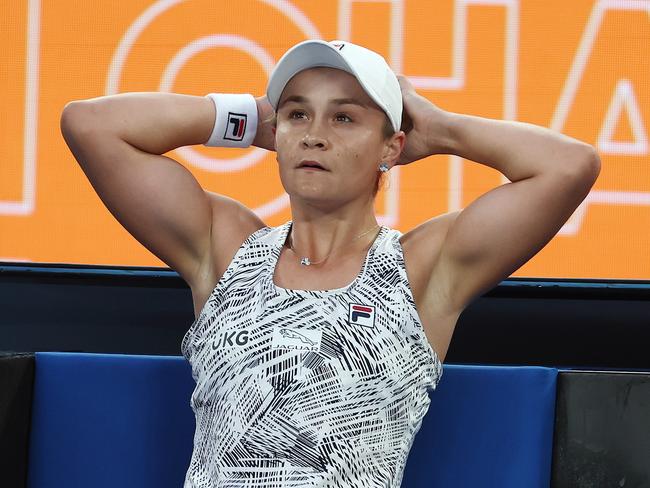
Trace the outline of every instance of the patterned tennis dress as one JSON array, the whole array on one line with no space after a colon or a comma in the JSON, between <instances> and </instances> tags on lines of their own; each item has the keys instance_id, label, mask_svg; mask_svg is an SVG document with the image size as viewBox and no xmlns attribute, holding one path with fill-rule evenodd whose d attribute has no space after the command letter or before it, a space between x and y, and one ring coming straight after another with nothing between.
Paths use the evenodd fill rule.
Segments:
<instances>
[{"instance_id":1,"label":"patterned tennis dress","mask_svg":"<svg viewBox=\"0 0 650 488\"><path fill-rule=\"evenodd\" d=\"M443 367L424 334L407 279L398 231L383 226L367 254L359 275L347 287L322 291L290 290L274 285L273 272L292 223L288 222L281 226L261 228L246 239L182 341L182 353L191 364L196 386L190 401L196 417L193 453L183 488L277 488L302 487L361 488L399 488L411 445L430 404L429 394L437 386Z\"/></svg>"}]
</instances>

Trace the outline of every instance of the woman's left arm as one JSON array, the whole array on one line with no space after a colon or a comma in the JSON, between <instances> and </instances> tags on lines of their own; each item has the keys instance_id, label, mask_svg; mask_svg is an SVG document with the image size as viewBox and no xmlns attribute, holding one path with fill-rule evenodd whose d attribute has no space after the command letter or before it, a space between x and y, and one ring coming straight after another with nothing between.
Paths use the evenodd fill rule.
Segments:
<instances>
[{"instance_id":1,"label":"woman's left arm","mask_svg":"<svg viewBox=\"0 0 650 488\"><path fill-rule=\"evenodd\" d=\"M594 148L590 145L549 129L527 123L489 119L475 116L445 112L417 94L406 78L400 77L405 108L413 123L413 128L407 135L406 144L399 163L404 164L433 154L453 154L491 167L501 172L511 181L484 194L461 211L450 225L435 263L434 273L437 279L443 279L445 288L455 308L462 310L472 299L496 285L520 267L548 243L588 194L600 171L600 159Z\"/></svg>"}]
</instances>

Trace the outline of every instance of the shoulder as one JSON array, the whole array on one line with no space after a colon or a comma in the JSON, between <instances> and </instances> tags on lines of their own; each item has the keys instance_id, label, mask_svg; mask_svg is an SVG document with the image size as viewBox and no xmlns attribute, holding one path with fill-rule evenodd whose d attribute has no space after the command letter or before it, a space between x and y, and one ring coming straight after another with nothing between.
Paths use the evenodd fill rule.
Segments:
<instances>
[{"instance_id":1,"label":"shoulder","mask_svg":"<svg viewBox=\"0 0 650 488\"><path fill-rule=\"evenodd\" d=\"M438 255L448 231L456 220L461 210L440 215L426 221L401 236L400 241L404 250L405 258L412 262L422 266L434 263Z\"/></svg>"},{"instance_id":2,"label":"shoulder","mask_svg":"<svg viewBox=\"0 0 650 488\"><path fill-rule=\"evenodd\" d=\"M263 229L271 230L253 211L240 202L227 196L204 190L212 208L212 216L210 234L210 250L203 260L195 278L190 286L203 289L213 287L228 267L238 250L247 239Z\"/></svg>"}]
</instances>

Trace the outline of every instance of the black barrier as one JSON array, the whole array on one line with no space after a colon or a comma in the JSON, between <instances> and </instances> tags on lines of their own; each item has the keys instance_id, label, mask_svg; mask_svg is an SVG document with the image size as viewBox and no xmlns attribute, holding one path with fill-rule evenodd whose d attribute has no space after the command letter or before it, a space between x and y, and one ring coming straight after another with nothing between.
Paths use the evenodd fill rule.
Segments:
<instances>
[{"instance_id":1,"label":"black barrier","mask_svg":"<svg viewBox=\"0 0 650 488\"><path fill-rule=\"evenodd\" d=\"M0 354L0 486L13 487L20 487L25 486L27 477L29 440L34 374L34 354Z\"/></svg>"},{"instance_id":2,"label":"black barrier","mask_svg":"<svg viewBox=\"0 0 650 488\"><path fill-rule=\"evenodd\" d=\"M562 372L558 378L553 457L552 488L591 488L600 487L645 488L650 487L650 374L635 373L591 372Z\"/></svg>"},{"instance_id":3,"label":"black barrier","mask_svg":"<svg viewBox=\"0 0 650 488\"><path fill-rule=\"evenodd\" d=\"M0 350L25 351L67 351L168 355L179 355L182 336L194 320L191 291L179 275L167 268L92 266L81 265L1 263L0 268ZM461 314L446 359L450 363L533 365L557 367L604 368L620 368L650 371L650 357L646 345L650 343L650 281L536 280L512 278L507 280L477 299Z\"/></svg>"}]
</instances>

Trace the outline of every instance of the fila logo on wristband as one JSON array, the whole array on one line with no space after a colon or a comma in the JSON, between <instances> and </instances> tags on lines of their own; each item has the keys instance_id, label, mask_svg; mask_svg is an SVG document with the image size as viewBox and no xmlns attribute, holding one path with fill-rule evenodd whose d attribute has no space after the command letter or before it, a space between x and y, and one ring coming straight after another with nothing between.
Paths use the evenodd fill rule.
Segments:
<instances>
[{"instance_id":1,"label":"fila logo on wristband","mask_svg":"<svg viewBox=\"0 0 650 488\"><path fill-rule=\"evenodd\" d=\"M349 318L348 320L350 324L359 325L366 327L373 328L375 320L375 307L373 306L356 304L349 304Z\"/></svg>"},{"instance_id":2,"label":"fila logo on wristband","mask_svg":"<svg viewBox=\"0 0 650 488\"><path fill-rule=\"evenodd\" d=\"M227 117L228 121L226 128L223 138L224 139L235 141L239 141L243 140L246 128L247 120L247 115L245 114L229 112Z\"/></svg>"},{"instance_id":3,"label":"fila logo on wristband","mask_svg":"<svg viewBox=\"0 0 650 488\"><path fill-rule=\"evenodd\" d=\"M208 140L203 145L221 147L237 147L242 148L249 147L253 142L257 131L258 117L256 99L250 94L232 94L213 93L206 95L215 103L215 120L212 132Z\"/></svg>"}]
</instances>

